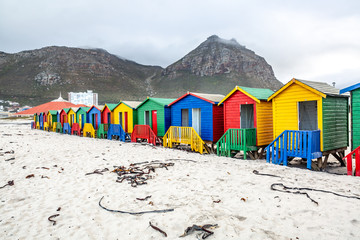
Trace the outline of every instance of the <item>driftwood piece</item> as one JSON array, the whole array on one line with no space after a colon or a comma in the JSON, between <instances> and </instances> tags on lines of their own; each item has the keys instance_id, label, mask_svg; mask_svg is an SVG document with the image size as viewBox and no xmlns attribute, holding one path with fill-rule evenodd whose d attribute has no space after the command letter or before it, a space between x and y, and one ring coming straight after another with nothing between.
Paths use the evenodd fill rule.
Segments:
<instances>
[{"instance_id":1,"label":"driftwood piece","mask_svg":"<svg viewBox=\"0 0 360 240\"><path fill-rule=\"evenodd\" d=\"M7 186L13 186L14 184L14 180L10 180L12 181L8 181L8 183L1 187L0 188L1 189Z\"/></svg>"},{"instance_id":2,"label":"driftwood piece","mask_svg":"<svg viewBox=\"0 0 360 240\"><path fill-rule=\"evenodd\" d=\"M256 170L253 170L253 173L257 175L268 176L272 177L276 177L281 178L281 177L276 175L270 174L260 173Z\"/></svg>"},{"instance_id":3,"label":"driftwood piece","mask_svg":"<svg viewBox=\"0 0 360 240\"><path fill-rule=\"evenodd\" d=\"M275 183L270 186L271 190L288 193L299 194L306 195L307 197L308 198L317 205L319 204L318 202L313 199L305 192L299 192L302 191L314 191L326 193L329 193L340 197L351 198L355 199L360 200L360 197L354 196L349 196L326 190L325 190L309 188L288 187L281 183ZM289 190L293 190L294 191L289 191ZM276 187L280 187L280 189L278 188Z\"/></svg>"},{"instance_id":4,"label":"driftwood piece","mask_svg":"<svg viewBox=\"0 0 360 240\"><path fill-rule=\"evenodd\" d=\"M197 225L193 225L190 227L186 228L186 229L182 235L179 237L184 237L191 234L192 233L196 231L198 231L203 232L199 234L201 235L202 233L201 239L205 239L210 236L214 234L214 232L207 230L209 229L216 228L219 226L216 224L206 224L202 226Z\"/></svg>"},{"instance_id":5,"label":"driftwood piece","mask_svg":"<svg viewBox=\"0 0 360 240\"><path fill-rule=\"evenodd\" d=\"M166 238L167 236L166 232L165 232L159 228L151 224L153 223L149 222L149 225L154 229L158 231L164 235Z\"/></svg>"},{"instance_id":6,"label":"driftwood piece","mask_svg":"<svg viewBox=\"0 0 360 240\"><path fill-rule=\"evenodd\" d=\"M49 221L53 223L53 225L56 225L56 221L51 218L54 218L59 216L59 214L55 214L53 215L52 215L49 217L48 218Z\"/></svg>"},{"instance_id":7,"label":"driftwood piece","mask_svg":"<svg viewBox=\"0 0 360 240\"><path fill-rule=\"evenodd\" d=\"M101 202L104 197L104 195L99 201L99 206L103 209L107 211L119 213L121 213L133 215L138 215L148 213L162 213L171 212L175 210L173 209L167 209L159 210L145 211L137 212L133 212L118 210L113 210L105 207L101 205Z\"/></svg>"},{"instance_id":8,"label":"driftwood piece","mask_svg":"<svg viewBox=\"0 0 360 240\"><path fill-rule=\"evenodd\" d=\"M147 196L144 198L136 198L136 200L145 201L153 196L150 195L148 196Z\"/></svg>"}]
</instances>

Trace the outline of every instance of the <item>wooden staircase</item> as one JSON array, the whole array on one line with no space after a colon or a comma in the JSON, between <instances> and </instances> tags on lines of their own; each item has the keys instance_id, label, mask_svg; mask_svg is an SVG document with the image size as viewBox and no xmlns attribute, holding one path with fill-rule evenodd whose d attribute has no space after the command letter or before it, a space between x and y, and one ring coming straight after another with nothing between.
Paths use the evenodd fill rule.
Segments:
<instances>
[{"instance_id":1,"label":"wooden staircase","mask_svg":"<svg viewBox=\"0 0 360 240\"><path fill-rule=\"evenodd\" d=\"M78 123L73 123L71 130L71 135L76 135L80 136L81 135L81 131L80 126Z\"/></svg>"},{"instance_id":2,"label":"wooden staircase","mask_svg":"<svg viewBox=\"0 0 360 240\"><path fill-rule=\"evenodd\" d=\"M137 140L147 140L148 143L156 146L157 145L161 145L161 141L160 140L153 131L148 125L135 125L133 131L131 135L131 142L137 142Z\"/></svg>"},{"instance_id":3,"label":"wooden staircase","mask_svg":"<svg viewBox=\"0 0 360 240\"><path fill-rule=\"evenodd\" d=\"M307 159L307 168L311 169L312 158L313 159L322 157L322 153L320 150L320 130L310 131L304 131L286 130L278 136L275 140L266 147L266 156L267 162L271 162L275 164L282 164L287 167L287 161L288 157L298 157Z\"/></svg>"},{"instance_id":4,"label":"wooden staircase","mask_svg":"<svg viewBox=\"0 0 360 240\"><path fill-rule=\"evenodd\" d=\"M69 123L64 123L63 126L63 133L66 134L71 134L71 128Z\"/></svg>"},{"instance_id":5,"label":"wooden staircase","mask_svg":"<svg viewBox=\"0 0 360 240\"><path fill-rule=\"evenodd\" d=\"M100 124L97 130L97 138L105 138L103 139L107 138L108 128L109 130L109 124Z\"/></svg>"},{"instance_id":6,"label":"wooden staircase","mask_svg":"<svg viewBox=\"0 0 360 240\"><path fill-rule=\"evenodd\" d=\"M56 127L56 132L61 133L62 133L62 126L61 122L57 122Z\"/></svg>"},{"instance_id":7,"label":"wooden staircase","mask_svg":"<svg viewBox=\"0 0 360 240\"><path fill-rule=\"evenodd\" d=\"M90 123L85 123L84 125L83 132L83 136L85 137L89 136L90 137L95 138L95 130L92 124Z\"/></svg>"},{"instance_id":8,"label":"wooden staircase","mask_svg":"<svg viewBox=\"0 0 360 240\"><path fill-rule=\"evenodd\" d=\"M206 153L210 153L209 149L205 143L198 134L192 127L183 127L171 126L166 133L163 138L163 146L172 148L174 146L178 146L176 145L183 144L190 145L192 151L195 151L200 153L201 154Z\"/></svg>"},{"instance_id":9,"label":"wooden staircase","mask_svg":"<svg viewBox=\"0 0 360 240\"><path fill-rule=\"evenodd\" d=\"M217 146L217 155L220 156L224 156L231 157L231 152L234 151L243 151L244 153L244 159L246 160L248 151L257 151L256 140L256 129L254 128L250 128L248 129L228 129L225 133L219 140L216 144Z\"/></svg>"},{"instance_id":10,"label":"wooden staircase","mask_svg":"<svg viewBox=\"0 0 360 240\"><path fill-rule=\"evenodd\" d=\"M360 146L358 147L344 157L343 160L347 159L347 175L353 175L353 168L352 170L353 164L353 157L355 154L355 170L354 175L356 176L360 176Z\"/></svg>"},{"instance_id":11,"label":"wooden staircase","mask_svg":"<svg viewBox=\"0 0 360 240\"><path fill-rule=\"evenodd\" d=\"M118 137L120 141L126 142L130 142L131 140L130 136L125 132L120 124L110 124L107 133L107 139L111 140L114 137Z\"/></svg>"}]
</instances>

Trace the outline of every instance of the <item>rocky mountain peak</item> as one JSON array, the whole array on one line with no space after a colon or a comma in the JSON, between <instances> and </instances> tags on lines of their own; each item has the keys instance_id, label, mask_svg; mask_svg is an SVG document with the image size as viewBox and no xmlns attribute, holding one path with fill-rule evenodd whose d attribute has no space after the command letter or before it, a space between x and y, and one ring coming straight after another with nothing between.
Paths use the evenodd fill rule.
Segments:
<instances>
[{"instance_id":1,"label":"rocky mountain peak","mask_svg":"<svg viewBox=\"0 0 360 240\"><path fill-rule=\"evenodd\" d=\"M236 84L244 86L277 89L282 85L275 77L272 68L265 60L265 59L257 55L252 51L241 45L234 39L228 40L220 38L216 34L209 37L195 49L175 63L169 66L163 71L163 75L173 79L181 77L184 73L193 74L199 77L212 77L222 75L234 80Z\"/></svg>"}]
</instances>

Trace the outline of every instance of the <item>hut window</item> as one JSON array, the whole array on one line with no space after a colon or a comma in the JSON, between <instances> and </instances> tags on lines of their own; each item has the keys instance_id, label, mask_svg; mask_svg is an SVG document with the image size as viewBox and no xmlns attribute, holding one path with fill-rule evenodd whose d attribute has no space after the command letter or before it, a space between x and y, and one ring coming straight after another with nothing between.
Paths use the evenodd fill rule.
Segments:
<instances>
[{"instance_id":1,"label":"hut window","mask_svg":"<svg viewBox=\"0 0 360 240\"><path fill-rule=\"evenodd\" d=\"M299 130L316 130L318 129L317 122L317 101L307 101L305 102L299 102L298 104L298 108Z\"/></svg>"},{"instance_id":2,"label":"hut window","mask_svg":"<svg viewBox=\"0 0 360 240\"><path fill-rule=\"evenodd\" d=\"M187 109L181 109L181 126L186 127L190 126L189 125L189 110Z\"/></svg>"},{"instance_id":3,"label":"hut window","mask_svg":"<svg viewBox=\"0 0 360 240\"><path fill-rule=\"evenodd\" d=\"M240 128L244 129L247 128L254 128L254 108L253 104L242 104L244 105L240 105Z\"/></svg>"},{"instance_id":4,"label":"hut window","mask_svg":"<svg viewBox=\"0 0 360 240\"><path fill-rule=\"evenodd\" d=\"M150 112L149 111L145 111L144 114L145 125L149 125L150 127Z\"/></svg>"}]
</instances>

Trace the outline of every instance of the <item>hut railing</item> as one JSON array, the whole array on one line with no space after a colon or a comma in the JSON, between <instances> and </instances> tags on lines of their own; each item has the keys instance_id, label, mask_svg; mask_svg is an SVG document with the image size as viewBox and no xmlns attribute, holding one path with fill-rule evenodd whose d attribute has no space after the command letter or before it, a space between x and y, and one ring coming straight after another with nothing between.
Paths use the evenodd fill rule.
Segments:
<instances>
[{"instance_id":1,"label":"hut railing","mask_svg":"<svg viewBox=\"0 0 360 240\"><path fill-rule=\"evenodd\" d=\"M107 132L107 139L111 140L114 136L118 136L120 141L126 142L124 141L130 141L130 136L125 132L120 124L109 124L109 128Z\"/></svg>"},{"instance_id":2,"label":"hut railing","mask_svg":"<svg viewBox=\"0 0 360 240\"><path fill-rule=\"evenodd\" d=\"M57 124L57 122L53 122L52 125L52 131L55 132L56 132Z\"/></svg>"},{"instance_id":3,"label":"hut railing","mask_svg":"<svg viewBox=\"0 0 360 240\"><path fill-rule=\"evenodd\" d=\"M47 122L44 122L43 127L44 132L45 131L49 131L49 126Z\"/></svg>"},{"instance_id":4,"label":"hut railing","mask_svg":"<svg viewBox=\"0 0 360 240\"><path fill-rule=\"evenodd\" d=\"M208 148L205 148L205 143L194 129L193 127L184 127L170 126L170 127L166 133L163 138L163 146L172 148L174 144L185 144L190 145L192 151L195 151L201 153L202 155L205 149L206 154L207 153L209 153L207 149Z\"/></svg>"},{"instance_id":5,"label":"hut railing","mask_svg":"<svg viewBox=\"0 0 360 240\"><path fill-rule=\"evenodd\" d=\"M62 123L61 122L57 122L56 128L56 132L62 133Z\"/></svg>"},{"instance_id":6,"label":"hut railing","mask_svg":"<svg viewBox=\"0 0 360 240\"><path fill-rule=\"evenodd\" d=\"M352 170L353 164L353 155L355 155L355 176L360 176L360 146L358 146L358 147L344 157L343 159L344 161L346 157L347 163L347 175L353 175L353 168Z\"/></svg>"},{"instance_id":7,"label":"hut railing","mask_svg":"<svg viewBox=\"0 0 360 240\"><path fill-rule=\"evenodd\" d=\"M146 139L149 144L157 145L161 145L161 141L160 140L153 131L150 127L149 125L135 125L133 131L131 135L131 142L137 142L137 139Z\"/></svg>"},{"instance_id":8,"label":"hut railing","mask_svg":"<svg viewBox=\"0 0 360 240\"><path fill-rule=\"evenodd\" d=\"M108 128L108 124L101 124L98 126L97 133L97 138L105 138L106 134L107 136Z\"/></svg>"},{"instance_id":9,"label":"hut railing","mask_svg":"<svg viewBox=\"0 0 360 240\"><path fill-rule=\"evenodd\" d=\"M84 137L88 137L87 136L95 138L95 131L94 126L90 123L86 123L84 124L83 135Z\"/></svg>"},{"instance_id":10,"label":"hut railing","mask_svg":"<svg viewBox=\"0 0 360 240\"><path fill-rule=\"evenodd\" d=\"M63 126L63 133L66 134L71 134L71 128L69 123L64 123Z\"/></svg>"},{"instance_id":11,"label":"hut railing","mask_svg":"<svg viewBox=\"0 0 360 240\"><path fill-rule=\"evenodd\" d=\"M233 129L228 129L225 133L219 140L216 144L217 146L217 155L220 156L226 156L230 157L231 155L231 151L235 150L236 151L243 151L244 153L244 159L246 159L246 152L249 151L253 151L257 150L256 141L256 128L238 129L231 128Z\"/></svg>"},{"instance_id":12,"label":"hut railing","mask_svg":"<svg viewBox=\"0 0 360 240\"><path fill-rule=\"evenodd\" d=\"M95 138L95 130L92 124L90 123L85 123L84 125L83 132L83 136L86 137L89 135L91 137Z\"/></svg>"},{"instance_id":13,"label":"hut railing","mask_svg":"<svg viewBox=\"0 0 360 240\"><path fill-rule=\"evenodd\" d=\"M299 130L286 130L278 136L275 140L266 147L266 156L267 162L271 162L275 164L282 164L287 167L287 157L299 157L307 159L307 168L311 170L312 159L322 157L322 154L320 150L320 130L309 131Z\"/></svg>"},{"instance_id":14,"label":"hut railing","mask_svg":"<svg viewBox=\"0 0 360 240\"><path fill-rule=\"evenodd\" d=\"M80 136L81 132L81 131L79 123L73 123L73 125L71 129L71 135L75 135L73 134Z\"/></svg>"}]
</instances>

